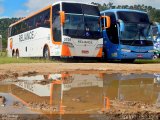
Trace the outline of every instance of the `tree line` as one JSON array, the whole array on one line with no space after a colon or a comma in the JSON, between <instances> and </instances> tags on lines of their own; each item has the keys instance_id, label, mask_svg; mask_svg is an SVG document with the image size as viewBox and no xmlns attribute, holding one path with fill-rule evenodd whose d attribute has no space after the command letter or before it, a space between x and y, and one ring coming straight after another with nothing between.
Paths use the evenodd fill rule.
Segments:
<instances>
[{"instance_id":1,"label":"tree line","mask_svg":"<svg viewBox=\"0 0 160 120\"><path fill-rule=\"evenodd\" d=\"M2 42L3 48L6 48L7 47L7 43L8 31L8 27L13 23L19 20L21 18L2 18L4 19L0 19L0 35L2 35Z\"/></svg>"},{"instance_id":2,"label":"tree line","mask_svg":"<svg viewBox=\"0 0 160 120\"><path fill-rule=\"evenodd\" d=\"M136 5L117 5L117 6L110 2L107 4L106 3L102 4L93 2L90 4L97 5L99 7L100 11L101 11L109 9L131 9L143 11L148 13L150 17L151 21L156 22L154 21L159 22L160 22L160 9L157 9L151 6L147 6L143 4L141 6L140 4Z\"/></svg>"},{"instance_id":3,"label":"tree line","mask_svg":"<svg viewBox=\"0 0 160 120\"><path fill-rule=\"evenodd\" d=\"M117 5L117 6L110 2L107 5L106 3L102 4L93 2L90 4L97 5L99 7L100 11L106 10L109 9L132 9L144 11L148 13L150 17L151 21L153 21L160 22L160 9L157 9L151 6L147 6L143 4L141 5L137 4L139 5ZM15 22L21 18L2 18L4 19L0 19L0 35L2 35L3 47L6 48L7 44L7 36L8 32L7 32L9 25Z\"/></svg>"}]
</instances>

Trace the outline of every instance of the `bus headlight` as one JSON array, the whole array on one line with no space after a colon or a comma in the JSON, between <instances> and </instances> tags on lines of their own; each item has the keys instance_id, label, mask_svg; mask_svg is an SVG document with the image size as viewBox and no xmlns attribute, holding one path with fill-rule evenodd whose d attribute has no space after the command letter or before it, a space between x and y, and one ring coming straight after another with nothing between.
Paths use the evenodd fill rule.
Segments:
<instances>
[{"instance_id":1,"label":"bus headlight","mask_svg":"<svg viewBox=\"0 0 160 120\"><path fill-rule=\"evenodd\" d=\"M98 49L103 48L103 44L98 44L96 47L96 49Z\"/></svg>"},{"instance_id":2,"label":"bus headlight","mask_svg":"<svg viewBox=\"0 0 160 120\"><path fill-rule=\"evenodd\" d=\"M151 53L156 51L155 50L150 50L147 52Z\"/></svg>"},{"instance_id":3,"label":"bus headlight","mask_svg":"<svg viewBox=\"0 0 160 120\"><path fill-rule=\"evenodd\" d=\"M63 45L67 45L69 47L74 48L74 45L72 43L68 42L63 42Z\"/></svg>"},{"instance_id":4,"label":"bus headlight","mask_svg":"<svg viewBox=\"0 0 160 120\"><path fill-rule=\"evenodd\" d=\"M122 52L131 52L131 50L127 49L121 49Z\"/></svg>"}]
</instances>

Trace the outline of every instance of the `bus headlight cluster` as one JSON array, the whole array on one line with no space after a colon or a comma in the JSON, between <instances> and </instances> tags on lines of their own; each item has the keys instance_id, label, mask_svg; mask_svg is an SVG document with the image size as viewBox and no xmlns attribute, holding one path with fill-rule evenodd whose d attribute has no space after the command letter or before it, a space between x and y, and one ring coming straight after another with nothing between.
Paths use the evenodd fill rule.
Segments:
<instances>
[{"instance_id":1,"label":"bus headlight cluster","mask_svg":"<svg viewBox=\"0 0 160 120\"><path fill-rule=\"evenodd\" d=\"M147 52L151 53L156 51L155 50L150 50Z\"/></svg>"},{"instance_id":2,"label":"bus headlight cluster","mask_svg":"<svg viewBox=\"0 0 160 120\"><path fill-rule=\"evenodd\" d=\"M63 42L63 45L67 45L69 47L74 48L74 45L72 43L68 42Z\"/></svg>"},{"instance_id":3,"label":"bus headlight cluster","mask_svg":"<svg viewBox=\"0 0 160 120\"><path fill-rule=\"evenodd\" d=\"M103 44L98 44L96 47L96 49L99 49L103 47Z\"/></svg>"},{"instance_id":4,"label":"bus headlight cluster","mask_svg":"<svg viewBox=\"0 0 160 120\"><path fill-rule=\"evenodd\" d=\"M127 49L121 49L122 52L131 52L131 50Z\"/></svg>"}]
</instances>

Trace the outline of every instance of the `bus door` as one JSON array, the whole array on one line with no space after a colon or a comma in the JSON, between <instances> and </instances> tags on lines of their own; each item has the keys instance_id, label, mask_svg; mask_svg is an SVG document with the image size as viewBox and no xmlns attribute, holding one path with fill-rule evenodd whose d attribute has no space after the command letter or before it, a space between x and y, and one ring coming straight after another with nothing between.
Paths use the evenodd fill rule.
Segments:
<instances>
[{"instance_id":1,"label":"bus door","mask_svg":"<svg viewBox=\"0 0 160 120\"><path fill-rule=\"evenodd\" d=\"M115 14L113 13L107 13L106 15L110 17L111 23L110 22L110 27L105 29L104 31L103 29L104 48L104 52L106 59L120 59L120 47L118 33L118 26L116 20Z\"/></svg>"}]
</instances>

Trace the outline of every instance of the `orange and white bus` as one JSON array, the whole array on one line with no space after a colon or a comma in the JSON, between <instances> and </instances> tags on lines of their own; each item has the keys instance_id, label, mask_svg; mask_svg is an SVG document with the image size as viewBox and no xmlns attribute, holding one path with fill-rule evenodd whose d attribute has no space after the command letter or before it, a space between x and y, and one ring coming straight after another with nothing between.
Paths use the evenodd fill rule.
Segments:
<instances>
[{"instance_id":1,"label":"orange and white bus","mask_svg":"<svg viewBox=\"0 0 160 120\"><path fill-rule=\"evenodd\" d=\"M100 20L100 12L97 6L92 5L83 3L69 2L63 2L61 1L47 7L27 17L22 19L15 23L10 25L8 33L9 34L8 41L8 54L11 58L12 56L23 57L41 57L48 58L56 56L63 57L102 57L102 53L103 43L102 34L99 22Z\"/></svg>"}]
</instances>

